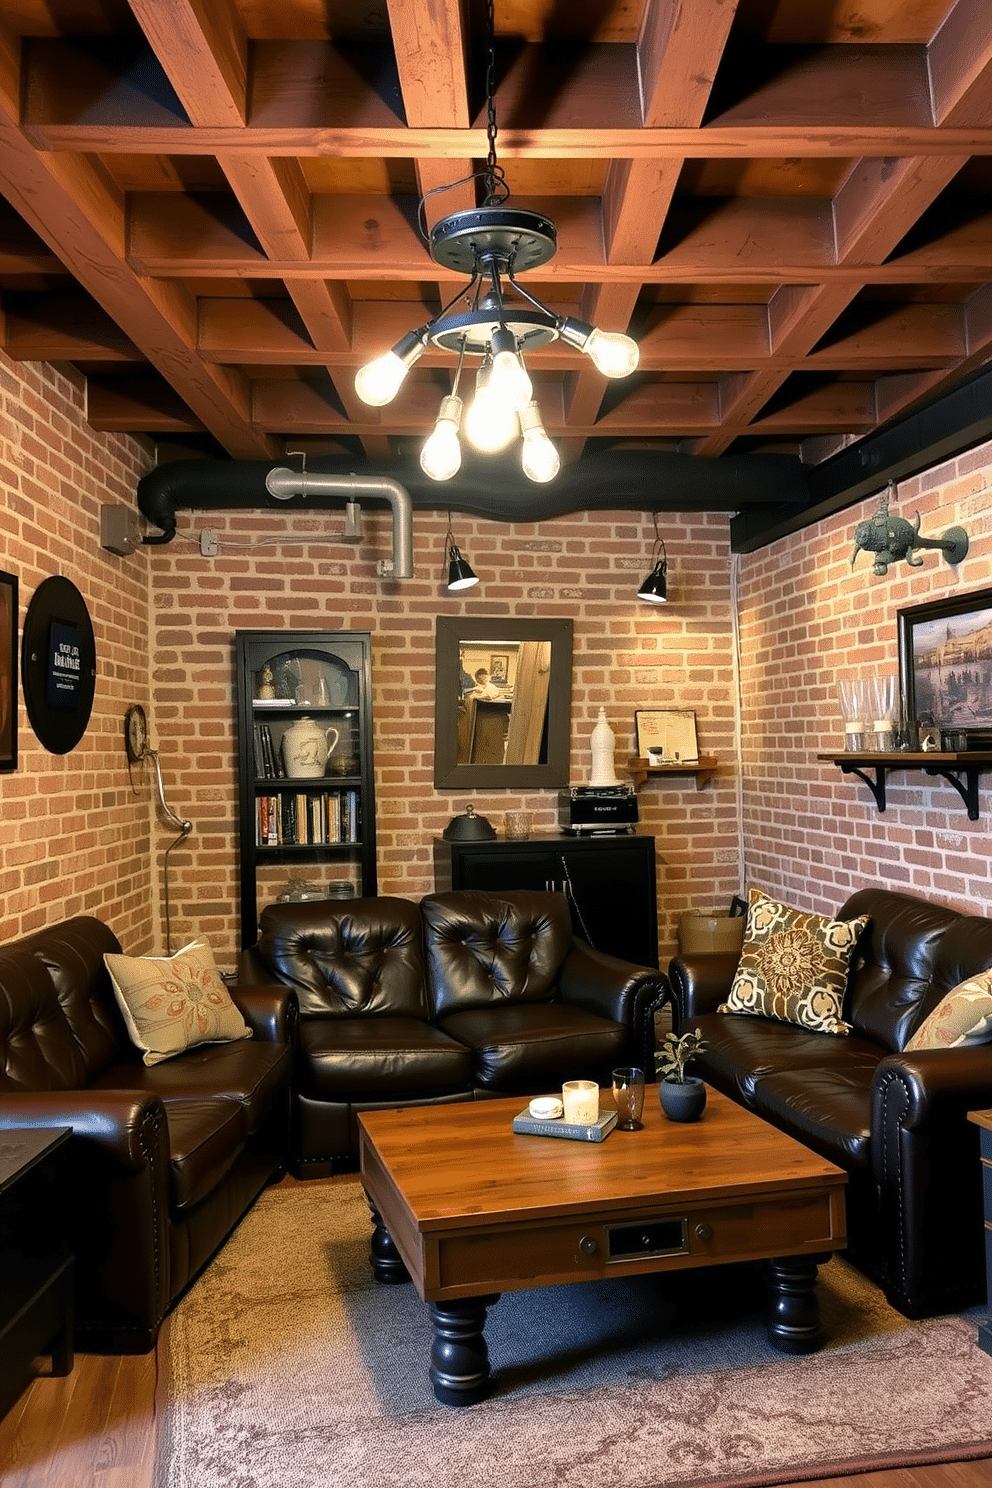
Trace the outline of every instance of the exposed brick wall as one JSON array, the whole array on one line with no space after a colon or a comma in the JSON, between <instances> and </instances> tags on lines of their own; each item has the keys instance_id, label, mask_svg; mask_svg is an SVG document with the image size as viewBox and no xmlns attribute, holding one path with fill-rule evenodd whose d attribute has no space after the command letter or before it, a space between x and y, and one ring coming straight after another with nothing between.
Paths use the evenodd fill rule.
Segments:
<instances>
[{"instance_id":1,"label":"exposed brick wall","mask_svg":"<svg viewBox=\"0 0 992 1488\"><path fill-rule=\"evenodd\" d=\"M657 837L660 932L665 955L673 948L676 917L683 908L727 904L738 886L727 520L709 515L662 521L670 558L670 604L662 609L636 600L636 589L648 569L654 528L642 514L578 514L538 524L509 525L454 516L454 535L482 581L469 592L450 597L444 586L445 514L415 514L413 580L383 583L375 564L391 552L391 520L387 511L363 510L365 538L358 546L333 539L343 526L343 508L309 515L274 512L182 512L175 541L150 551L155 632L154 725L175 807L197 823L194 837L174 852L180 938L198 930L220 945L237 944L236 754L233 724L233 635L238 629L351 628L372 632L379 891L417 898L433 889L432 841L469 801L501 831L506 810L530 809L536 830L557 828L555 792L437 791L433 787L435 616L571 617L574 622L571 777L578 784L590 777L592 731L602 705L617 736L617 768L633 753L635 708L687 708L697 712L700 747L721 759L720 778L698 793L691 777L649 782L640 790L641 831ZM263 899L275 897L288 879L287 864L267 871ZM220 556L201 557L198 533L205 527L219 532Z\"/></svg>"},{"instance_id":2,"label":"exposed brick wall","mask_svg":"<svg viewBox=\"0 0 992 1488\"><path fill-rule=\"evenodd\" d=\"M889 511L912 521L919 510L923 536L940 537L952 525L964 526L970 537L970 553L956 569L938 551L924 551L920 568L898 562L882 577L873 575L871 554L861 553L851 569L855 526L876 513L879 495L741 560L740 602L742 646L744 831L749 882L807 909L832 911L856 888L874 884L905 890L973 913L992 913L989 858L992 774L980 778L980 820L970 823L958 794L946 782L914 772L891 774L887 781L887 811L879 813L866 785L815 755L843 748L843 728L836 692L836 680L860 670L898 673L897 611L936 599L984 589L992 581L992 446L987 445L899 485Z\"/></svg>"},{"instance_id":3,"label":"exposed brick wall","mask_svg":"<svg viewBox=\"0 0 992 1488\"><path fill-rule=\"evenodd\" d=\"M82 592L93 624L97 658L96 690L90 724L78 747L62 756L45 751L31 729L19 687L19 769L0 775L0 942L64 917L87 912L107 919L128 949L147 950L154 942L154 907L149 888L150 821L147 792L132 792L122 742L122 718L127 702L147 699L149 680L147 565L117 558L99 550L99 509L102 502L133 505L135 484L146 465L141 450L131 441L97 435L84 423L82 389L47 366L14 366L0 354L0 566L19 579L20 627L33 592L45 577L62 574Z\"/></svg>"}]
</instances>

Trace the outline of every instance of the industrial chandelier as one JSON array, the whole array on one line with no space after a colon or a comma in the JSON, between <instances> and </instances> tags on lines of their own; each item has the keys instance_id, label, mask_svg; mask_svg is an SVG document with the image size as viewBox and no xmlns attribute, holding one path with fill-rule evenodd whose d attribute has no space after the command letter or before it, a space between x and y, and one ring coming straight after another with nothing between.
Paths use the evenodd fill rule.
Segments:
<instances>
[{"instance_id":1,"label":"industrial chandelier","mask_svg":"<svg viewBox=\"0 0 992 1488\"><path fill-rule=\"evenodd\" d=\"M481 207L457 212L439 220L429 234L430 255L441 267L469 275L470 281L432 320L405 335L393 348L359 370L354 383L358 396L371 407L385 406L395 397L407 373L430 345L458 355L451 393L443 397L436 422L423 447L420 462L425 474L438 481L452 478L461 466L462 438L480 453L500 453L520 438L522 471L534 482L549 482L560 470L559 454L546 432L523 359L524 353L560 339L586 353L604 376L618 378L632 374L638 363L638 345L626 334L603 331L579 319L557 315L518 283L516 273L538 268L553 257L558 246L555 224L542 214L505 205L510 193L496 155L495 72L493 0L489 0L486 86L488 155L484 172L485 198ZM459 385L466 356L479 358L474 394L464 417Z\"/></svg>"}]
</instances>

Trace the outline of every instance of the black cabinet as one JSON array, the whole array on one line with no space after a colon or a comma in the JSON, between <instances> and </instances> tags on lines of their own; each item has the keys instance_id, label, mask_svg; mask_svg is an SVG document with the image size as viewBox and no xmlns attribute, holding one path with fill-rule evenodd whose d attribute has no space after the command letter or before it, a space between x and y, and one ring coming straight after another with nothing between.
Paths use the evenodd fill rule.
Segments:
<instances>
[{"instance_id":1,"label":"black cabinet","mask_svg":"<svg viewBox=\"0 0 992 1488\"><path fill-rule=\"evenodd\" d=\"M32 1377L33 1360L45 1351L51 1354L53 1375L69 1374L73 1366L72 1260L64 1241L60 1210L65 1177L52 1155L69 1139L71 1129L7 1129L0 1130L0 1415L7 1411Z\"/></svg>"},{"instance_id":2,"label":"black cabinet","mask_svg":"<svg viewBox=\"0 0 992 1488\"><path fill-rule=\"evenodd\" d=\"M293 877L306 885L306 898L377 894L372 734L370 633L354 631L243 631L236 634L239 783L239 831L242 947L256 943L259 909L278 898Z\"/></svg>"},{"instance_id":3,"label":"black cabinet","mask_svg":"<svg viewBox=\"0 0 992 1488\"><path fill-rule=\"evenodd\" d=\"M436 889L553 889L567 894L575 934L601 951L651 968L658 965L655 838L635 835L584 836L559 835L532 839L459 842L435 841L434 854Z\"/></svg>"}]
</instances>

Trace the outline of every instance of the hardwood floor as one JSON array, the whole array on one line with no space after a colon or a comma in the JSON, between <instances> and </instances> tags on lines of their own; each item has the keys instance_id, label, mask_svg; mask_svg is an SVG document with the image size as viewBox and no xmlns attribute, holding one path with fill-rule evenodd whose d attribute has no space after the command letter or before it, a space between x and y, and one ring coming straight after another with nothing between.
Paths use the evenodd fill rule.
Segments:
<instances>
[{"instance_id":1,"label":"hardwood floor","mask_svg":"<svg viewBox=\"0 0 992 1488\"><path fill-rule=\"evenodd\" d=\"M169 1488L155 1479L157 1431L164 1403L169 1326L166 1320L155 1352L141 1356L108 1357L78 1354L72 1374L61 1379L39 1374L0 1422L0 1483L5 1488ZM804 1488L987 1488L992 1481L992 1457L978 1461L912 1469L899 1469L820 1480ZM355 1182L354 1176L345 1175L327 1182ZM428 1488L411 1477L410 1488Z\"/></svg>"}]
</instances>

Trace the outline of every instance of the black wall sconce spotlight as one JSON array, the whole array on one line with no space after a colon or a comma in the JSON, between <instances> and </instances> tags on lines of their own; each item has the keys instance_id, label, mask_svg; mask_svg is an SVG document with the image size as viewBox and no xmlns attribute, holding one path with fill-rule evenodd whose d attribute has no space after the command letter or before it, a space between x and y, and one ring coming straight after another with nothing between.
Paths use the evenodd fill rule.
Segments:
<instances>
[{"instance_id":1,"label":"black wall sconce spotlight","mask_svg":"<svg viewBox=\"0 0 992 1488\"><path fill-rule=\"evenodd\" d=\"M446 536L446 553L447 575L446 586L449 592L458 592L476 585L480 581L454 541L450 524Z\"/></svg>"},{"instance_id":2,"label":"black wall sconce spotlight","mask_svg":"<svg viewBox=\"0 0 992 1488\"><path fill-rule=\"evenodd\" d=\"M655 537L652 549L652 569L638 589L638 598L644 601L656 604L666 603L668 598L667 591L667 553L664 542L658 533L657 520L657 513L653 514Z\"/></svg>"}]
</instances>

